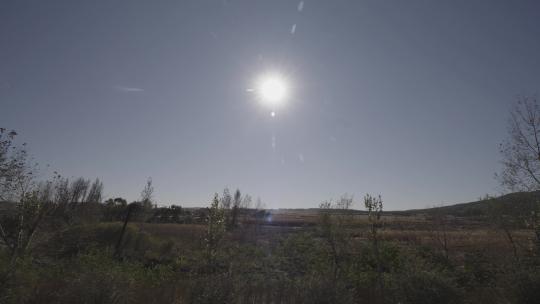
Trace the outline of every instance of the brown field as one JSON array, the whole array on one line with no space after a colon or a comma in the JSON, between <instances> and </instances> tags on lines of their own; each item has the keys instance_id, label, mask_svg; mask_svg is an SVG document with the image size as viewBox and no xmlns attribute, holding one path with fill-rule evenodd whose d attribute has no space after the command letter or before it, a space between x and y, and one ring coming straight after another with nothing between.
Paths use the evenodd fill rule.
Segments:
<instances>
[{"instance_id":1,"label":"brown field","mask_svg":"<svg viewBox=\"0 0 540 304\"><path fill-rule=\"evenodd\" d=\"M503 230L497 229L487 221L474 220L466 218L446 217L443 225L435 223L427 216L422 214L414 215L403 215L387 214L382 217L383 224L379 232L381 239L405 246L426 246L442 250L441 244L445 236L449 255L455 260L459 261L465 253L479 251L494 258L513 254L513 247L507 235ZM267 244L290 234L316 230L319 219L319 211L308 209L306 210L271 210L270 215L266 219L257 221L244 219L241 224L244 228L228 236L234 239L248 240L262 244ZM201 224L171 224L133 223L138 227L151 234L162 238L166 238L183 245L192 245L201 241L206 231L206 226ZM354 241L363 241L369 239L369 222L366 214L355 214L348 217L348 229L352 233ZM534 242L534 233L530 230L516 229L509 232L520 255L533 250Z\"/></svg>"}]
</instances>

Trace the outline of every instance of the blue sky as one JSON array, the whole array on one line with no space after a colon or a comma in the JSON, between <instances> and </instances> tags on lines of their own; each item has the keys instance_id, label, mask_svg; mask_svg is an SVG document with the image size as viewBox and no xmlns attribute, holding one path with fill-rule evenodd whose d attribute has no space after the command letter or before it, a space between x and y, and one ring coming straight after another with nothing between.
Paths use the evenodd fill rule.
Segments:
<instances>
[{"instance_id":1,"label":"blue sky","mask_svg":"<svg viewBox=\"0 0 540 304\"><path fill-rule=\"evenodd\" d=\"M147 177L153 177L157 201L191 206L208 204L214 192L221 192L224 187L237 188L259 198L269 207L316 207L323 200L339 197L342 193L354 194L359 209L364 193L382 194L386 209L404 209L475 200L478 196L501 191L492 175L499 170L498 144L504 139L509 107L518 95L537 95L540 82L540 5L538 1L379 1L232 1L41 1L7 0L0 2L0 126L17 130L43 168L43 176L54 169L66 176L98 177L104 180L106 196L137 199ZM257 77L269 70L286 75L293 90L287 104L278 110L275 117L248 91Z\"/></svg>"}]
</instances>

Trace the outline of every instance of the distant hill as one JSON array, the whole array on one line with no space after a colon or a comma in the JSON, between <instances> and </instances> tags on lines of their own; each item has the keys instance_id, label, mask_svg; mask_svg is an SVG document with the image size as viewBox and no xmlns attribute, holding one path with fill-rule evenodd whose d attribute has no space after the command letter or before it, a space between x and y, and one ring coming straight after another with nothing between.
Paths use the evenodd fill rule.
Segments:
<instances>
[{"instance_id":1,"label":"distant hill","mask_svg":"<svg viewBox=\"0 0 540 304\"><path fill-rule=\"evenodd\" d=\"M508 215L520 215L529 214L531 210L534 210L533 205L540 203L540 191L535 191L531 192L517 192L504 195L499 197L476 201L438 207L419 209L414 209L399 211L384 211L384 215L397 215L410 216L420 214L424 214L428 215L439 214L449 215L459 217L481 217L489 215L495 212ZM273 209L267 210L274 214L285 213L289 213L308 214L321 212L322 210L318 208L300 209L293 208L287 209ZM347 210L339 210L333 209L324 211L334 213L344 213L360 215L365 215L368 213L364 210L351 209Z\"/></svg>"},{"instance_id":2,"label":"distant hill","mask_svg":"<svg viewBox=\"0 0 540 304\"><path fill-rule=\"evenodd\" d=\"M422 213L427 214L433 214L438 213L460 217L483 216L489 215L493 212L497 212L501 214L514 215L520 215L529 214L533 210L534 205L540 203L540 191L535 191L531 192L517 192L508 194L498 197L477 201L446 206L422 209L417 209L394 212L391 213L411 214L409 215Z\"/></svg>"},{"instance_id":3,"label":"distant hill","mask_svg":"<svg viewBox=\"0 0 540 304\"><path fill-rule=\"evenodd\" d=\"M401 211L384 211L384 215L399 215L410 216L420 214L424 214L428 215L439 214L449 215L459 217L483 217L495 212L508 215L521 215L530 214L531 210L535 210L534 205L540 206L540 191L534 191L532 192L517 192L504 195L499 197L476 201L438 207L419 209L413 209ZM310 215L317 214L323 210L316 208L309 208L305 209L295 208L281 208L279 209L268 209L267 211L273 214L286 213L294 213ZM14 211L16 204L11 202L0 201L0 215ZM366 215L367 211L358 209L340 210L335 209L324 211L334 213L343 213L359 215ZM185 210L196 210L201 208L190 207Z\"/></svg>"}]
</instances>

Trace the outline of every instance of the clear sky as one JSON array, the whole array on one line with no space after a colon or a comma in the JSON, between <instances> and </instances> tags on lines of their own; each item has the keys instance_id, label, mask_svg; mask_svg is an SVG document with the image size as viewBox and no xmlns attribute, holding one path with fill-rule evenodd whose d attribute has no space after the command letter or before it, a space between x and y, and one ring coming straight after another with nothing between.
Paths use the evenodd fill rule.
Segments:
<instances>
[{"instance_id":1,"label":"clear sky","mask_svg":"<svg viewBox=\"0 0 540 304\"><path fill-rule=\"evenodd\" d=\"M504 138L509 107L517 95L535 95L540 87L540 1L459 0L447 1L410 0L292 1L217 0L169 1L48 1L4 0L0 2L0 126L18 130L37 161L67 176L100 177L104 182L106 196L137 199L148 175L153 178L156 200L165 204L204 205L226 186L260 197L267 207L316 207L321 201L338 197L344 193L354 194L357 209L365 192L382 195L386 209L422 208L436 204L466 202L486 193L500 192L493 175L499 168L498 144ZM277 71L286 76L292 89L289 100L272 117L268 108L260 104L249 90L258 76L267 71Z\"/></svg>"}]
</instances>

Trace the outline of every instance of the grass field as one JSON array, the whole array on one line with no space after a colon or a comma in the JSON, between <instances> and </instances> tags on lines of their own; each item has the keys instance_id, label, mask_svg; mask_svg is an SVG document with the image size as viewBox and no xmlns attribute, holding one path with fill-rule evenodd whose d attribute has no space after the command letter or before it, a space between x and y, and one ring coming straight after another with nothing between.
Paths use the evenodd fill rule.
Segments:
<instances>
[{"instance_id":1,"label":"grass field","mask_svg":"<svg viewBox=\"0 0 540 304\"><path fill-rule=\"evenodd\" d=\"M429 216L424 214L412 215L397 215L390 213L381 217L382 225L379 232L380 238L385 241L391 242L404 246L427 246L437 250L441 248L441 242L445 238L449 254L458 262L465 253L481 251L487 254L492 254L494 258L513 254L513 247L505 231L498 229L487 220L480 220L450 216L444 217L443 222L435 221ZM264 244L287 236L291 234L316 231L320 220L320 211L316 209L296 210L279 209L281 210L270 210L268 215L262 220L244 219L241 224L244 228L235 233L231 233L229 237L238 239L239 234L252 241ZM206 232L206 226L198 224L164 224L136 223L135 226L154 236L171 240L181 245L196 243L203 239ZM346 229L353 236L351 242L366 241L370 238L368 216L364 214L353 214L347 217ZM511 229L511 238L520 254L526 254L534 250L535 242L535 236L533 231L529 229Z\"/></svg>"}]
</instances>

